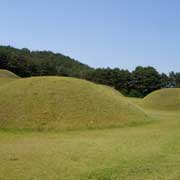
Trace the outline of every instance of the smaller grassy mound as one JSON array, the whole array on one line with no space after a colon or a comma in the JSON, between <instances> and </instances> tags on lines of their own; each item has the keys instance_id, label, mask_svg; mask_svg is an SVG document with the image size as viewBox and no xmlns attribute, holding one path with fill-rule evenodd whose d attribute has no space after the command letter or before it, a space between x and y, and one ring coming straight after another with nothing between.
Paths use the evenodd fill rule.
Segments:
<instances>
[{"instance_id":1,"label":"smaller grassy mound","mask_svg":"<svg viewBox=\"0 0 180 180\"><path fill-rule=\"evenodd\" d=\"M141 106L145 107L146 108L158 110L166 110L164 111L172 110L176 111L179 110L180 112L180 88L165 88L167 89L163 89L155 91L150 94L144 98L141 104Z\"/></svg>"},{"instance_id":2,"label":"smaller grassy mound","mask_svg":"<svg viewBox=\"0 0 180 180\"><path fill-rule=\"evenodd\" d=\"M19 79L0 88L0 128L29 129L57 129L64 130L68 129L91 128L100 128L120 126L136 124L144 122L147 117L145 113L138 107L127 101L125 97L118 92L111 88L86 81L72 78L60 77L34 77L32 78Z\"/></svg>"},{"instance_id":3,"label":"smaller grassy mound","mask_svg":"<svg viewBox=\"0 0 180 180\"><path fill-rule=\"evenodd\" d=\"M0 78L19 78L17 75L12 72L8 71L9 70L0 69Z\"/></svg>"}]
</instances>

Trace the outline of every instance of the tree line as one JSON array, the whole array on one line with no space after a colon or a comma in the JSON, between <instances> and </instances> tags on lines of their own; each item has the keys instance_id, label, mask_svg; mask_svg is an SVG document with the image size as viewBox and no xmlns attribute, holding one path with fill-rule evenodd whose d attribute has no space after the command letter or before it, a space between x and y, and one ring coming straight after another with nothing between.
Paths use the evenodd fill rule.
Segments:
<instances>
[{"instance_id":1,"label":"tree line","mask_svg":"<svg viewBox=\"0 0 180 180\"><path fill-rule=\"evenodd\" d=\"M120 91L125 95L127 96L134 97L143 97L147 95L153 91L156 90L163 88L180 88L180 73L170 72L168 75L164 73L159 73L155 68L148 66L150 67L144 67L138 66L134 71L130 72L130 71L117 68L112 69L110 68L99 68L94 70L87 79L94 82L102 84L111 86Z\"/></svg>"},{"instance_id":2,"label":"tree line","mask_svg":"<svg viewBox=\"0 0 180 180\"><path fill-rule=\"evenodd\" d=\"M0 46L0 69L6 69L11 71L22 77L41 76L46 76L50 75L74 77L91 81L97 83L110 86L122 92L124 95L134 97L143 97L155 90L163 88L180 88L180 73L171 72L168 74L163 73L159 73L155 68L151 67L144 67L138 66L134 71L130 72L130 71L118 68L98 68L96 69L82 63L67 56L65 56L59 53L54 53L50 51L31 51L25 48L21 49L14 48L9 46Z\"/></svg>"}]
</instances>

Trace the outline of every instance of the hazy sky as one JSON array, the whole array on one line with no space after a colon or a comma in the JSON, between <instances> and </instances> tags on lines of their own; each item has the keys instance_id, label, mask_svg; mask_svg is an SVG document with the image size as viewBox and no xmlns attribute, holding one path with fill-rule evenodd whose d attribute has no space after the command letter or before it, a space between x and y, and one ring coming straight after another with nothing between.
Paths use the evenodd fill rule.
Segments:
<instances>
[{"instance_id":1,"label":"hazy sky","mask_svg":"<svg viewBox=\"0 0 180 180\"><path fill-rule=\"evenodd\" d=\"M82 62L94 67L118 67L131 70L140 65L145 66L150 65L156 67L159 71L168 72L172 70L180 71L180 0L0 0L0 44L14 46L20 48L26 47L32 50L50 50L68 55Z\"/></svg>"}]
</instances>

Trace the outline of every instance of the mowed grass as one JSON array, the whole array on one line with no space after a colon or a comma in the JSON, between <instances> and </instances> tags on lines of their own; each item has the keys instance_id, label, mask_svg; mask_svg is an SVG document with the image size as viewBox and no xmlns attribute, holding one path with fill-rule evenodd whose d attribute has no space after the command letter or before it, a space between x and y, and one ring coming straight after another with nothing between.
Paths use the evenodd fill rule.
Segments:
<instances>
[{"instance_id":1,"label":"mowed grass","mask_svg":"<svg viewBox=\"0 0 180 180\"><path fill-rule=\"evenodd\" d=\"M151 115L153 115L156 121L152 123L136 127L115 128L99 130L89 130L65 132L38 132L0 131L0 179L5 180L15 180L19 179L26 180L47 180L51 179L56 180L124 180L180 180L180 174L180 114L176 113L159 113L151 111Z\"/></svg>"},{"instance_id":2,"label":"mowed grass","mask_svg":"<svg viewBox=\"0 0 180 180\"><path fill-rule=\"evenodd\" d=\"M19 79L3 86L0 90L0 128L9 129L19 129L52 130L68 130L96 128L120 127L127 125L134 125L148 122L147 114L142 109L130 102L117 91L109 87L99 85L83 80L73 78L61 77L34 77L32 78Z\"/></svg>"}]
</instances>

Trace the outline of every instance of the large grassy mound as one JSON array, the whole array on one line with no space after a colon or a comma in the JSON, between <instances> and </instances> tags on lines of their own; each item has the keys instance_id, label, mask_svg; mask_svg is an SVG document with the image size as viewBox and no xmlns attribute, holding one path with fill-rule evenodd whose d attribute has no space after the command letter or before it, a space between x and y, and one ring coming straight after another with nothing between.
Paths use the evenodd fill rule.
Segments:
<instances>
[{"instance_id":1,"label":"large grassy mound","mask_svg":"<svg viewBox=\"0 0 180 180\"><path fill-rule=\"evenodd\" d=\"M171 110L179 110L180 112L180 88L165 88L167 89L163 89L155 91L150 94L144 98L142 102L142 106L147 108L159 110L166 110L164 111Z\"/></svg>"},{"instance_id":2,"label":"large grassy mound","mask_svg":"<svg viewBox=\"0 0 180 180\"><path fill-rule=\"evenodd\" d=\"M137 107L128 102L120 93L108 87L88 82L88 81L71 78L61 77L34 77L32 78L20 79L8 84L7 84L0 88L0 128L16 128L20 129L24 128L37 129L60 129L62 130L67 129L90 128L100 128L114 126L122 126L126 124L136 123L144 121L146 118L146 114Z\"/></svg>"}]
</instances>

